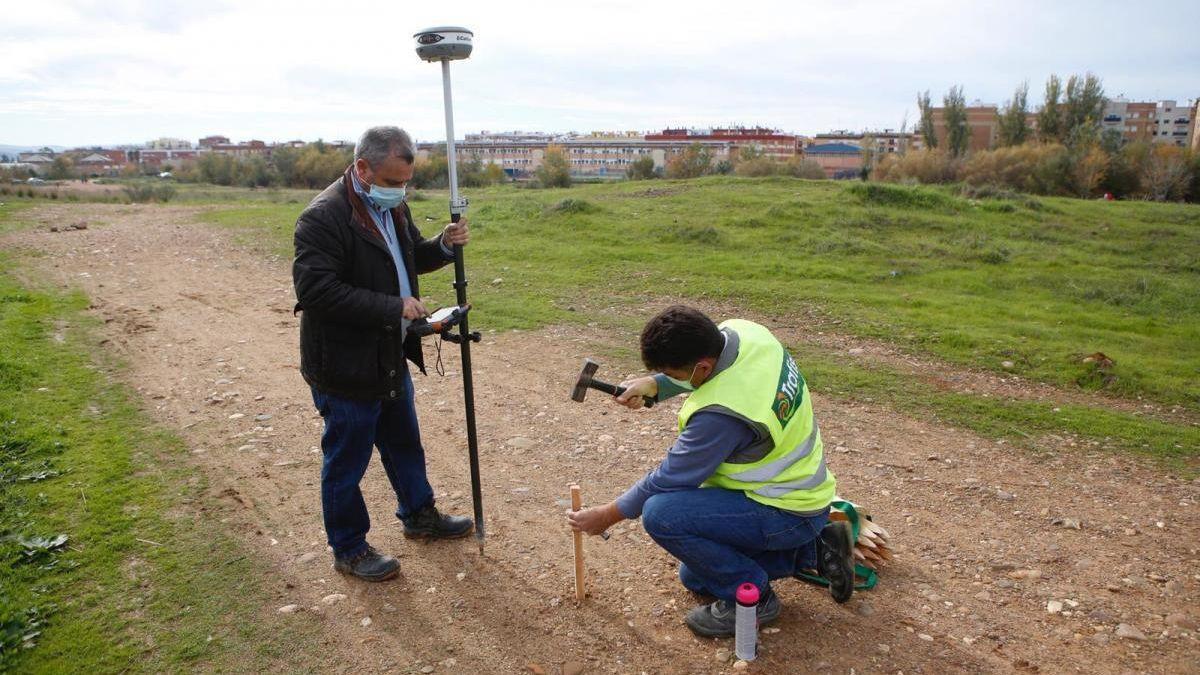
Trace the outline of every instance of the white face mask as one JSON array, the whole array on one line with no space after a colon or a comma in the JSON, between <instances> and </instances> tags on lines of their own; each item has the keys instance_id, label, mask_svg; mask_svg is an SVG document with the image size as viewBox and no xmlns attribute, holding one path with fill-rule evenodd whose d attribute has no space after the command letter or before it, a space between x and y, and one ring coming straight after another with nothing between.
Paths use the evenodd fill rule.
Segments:
<instances>
[{"instance_id":1,"label":"white face mask","mask_svg":"<svg viewBox=\"0 0 1200 675\"><path fill-rule=\"evenodd\" d=\"M668 380L677 386L687 391L693 391L695 388L691 381L699 364L697 363L693 368L692 372L686 380L682 380L670 377L669 375L663 374Z\"/></svg>"}]
</instances>

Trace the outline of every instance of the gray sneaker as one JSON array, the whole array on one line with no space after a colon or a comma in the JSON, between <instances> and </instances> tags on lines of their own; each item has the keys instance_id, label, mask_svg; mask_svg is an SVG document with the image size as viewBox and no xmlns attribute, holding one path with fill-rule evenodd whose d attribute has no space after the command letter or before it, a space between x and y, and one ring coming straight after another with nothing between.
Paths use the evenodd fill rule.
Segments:
<instances>
[{"instance_id":1,"label":"gray sneaker","mask_svg":"<svg viewBox=\"0 0 1200 675\"><path fill-rule=\"evenodd\" d=\"M393 578L399 574L400 564L396 558L380 553L369 545L362 553L352 558L335 558L334 568L338 572L374 582L384 581Z\"/></svg>"},{"instance_id":2,"label":"gray sneaker","mask_svg":"<svg viewBox=\"0 0 1200 675\"><path fill-rule=\"evenodd\" d=\"M736 603L724 600L718 600L712 603L695 607L685 616L685 623L694 634L703 637L734 637L736 625ZM756 609L759 627L768 624L777 619L781 611L781 604L777 596L771 589L759 603Z\"/></svg>"}]
</instances>

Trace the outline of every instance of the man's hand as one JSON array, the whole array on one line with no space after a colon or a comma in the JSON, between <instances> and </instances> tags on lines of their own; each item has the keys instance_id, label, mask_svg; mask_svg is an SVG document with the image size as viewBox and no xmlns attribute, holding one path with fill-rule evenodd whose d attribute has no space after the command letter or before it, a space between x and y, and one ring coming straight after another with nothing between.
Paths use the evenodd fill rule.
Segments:
<instances>
[{"instance_id":1,"label":"man's hand","mask_svg":"<svg viewBox=\"0 0 1200 675\"><path fill-rule=\"evenodd\" d=\"M646 376L625 381L619 384L627 390L615 398L617 403L633 410L640 410L644 405L642 397L647 396L653 399L657 397L658 389L657 380L652 376Z\"/></svg>"},{"instance_id":2,"label":"man's hand","mask_svg":"<svg viewBox=\"0 0 1200 675\"><path fill-rule=\"evenodd\" d=\"M425 307L418 297L405 297L403 300L403 317L411 321L426 317L429 315Z\"/></svg>"},{"instance_id":3,"label":"man's hand","mask_svg":"<svg viewBox=\"0 0 1200 675\"><path fill-rule=\"evenodd\" d=\"M572 530L592 535L601 535L611 526L625 519L617 507L615 502L611 502L602 506L567 512L568 521Z\"/></svg>"},{"instance_id":4,"label":"man's hand","mask_svg":"<svg viewBox=\"0 0 1200 675\"><path fill-rule=\"evenodd\" d=\"M467 218L464 216L456 223L450 223L444 229L442 235L442 244L448 248L452 249L454 245L461 245L465 246L469 241L469 230Z\"/></svg>"}]
</instances>

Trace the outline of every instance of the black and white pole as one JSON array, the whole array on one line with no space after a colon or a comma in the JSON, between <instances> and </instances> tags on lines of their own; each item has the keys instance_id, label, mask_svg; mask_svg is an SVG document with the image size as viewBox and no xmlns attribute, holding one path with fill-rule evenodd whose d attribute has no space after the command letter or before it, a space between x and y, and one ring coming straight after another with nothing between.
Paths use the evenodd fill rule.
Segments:
<instances>
[{"instance_id":1,"label":"black and white pole","mask_svg":"<svg viewBox=\"0 0 1200 675\"><path fill-rule=\"evenodd\" d=\"M455 140L449 62L465 59L471 55L473 33L466 28L449 26L426 29L415 34L417 54L422 60L441 63L443 83L451 222L458 222L467 207L467 200L459 195L457 180ZM475 536L482 555L485 537L485 527L483 513L471 359L470 354L470 342L479 338L468 331L468 315L463 313L456 342L460 342L465 408L475 527ZM467 305L466 282L463 247L455 244L454 249L455 283L457 304L461 307Z\"/></svg>"}]
</instances>

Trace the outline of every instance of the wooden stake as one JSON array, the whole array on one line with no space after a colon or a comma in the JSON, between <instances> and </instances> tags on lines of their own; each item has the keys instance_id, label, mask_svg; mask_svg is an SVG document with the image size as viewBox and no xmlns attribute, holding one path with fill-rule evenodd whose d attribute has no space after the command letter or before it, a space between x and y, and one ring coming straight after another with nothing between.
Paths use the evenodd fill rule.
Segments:
<instances>
[{"instance_id":1,"label":"wooden stake","mask_svg":"<svg viewBox=\"0 0 1200 675\"><path fill-rule=\"evenodd\" d=\"M583 533L575 531L573 535L574 541L575 590L577 602L582 603L585 597L585 574L583 544ZM582 507L581 488L577 485L570 485L572 511L579 511Z\"/></svg>"}]
</instances>

